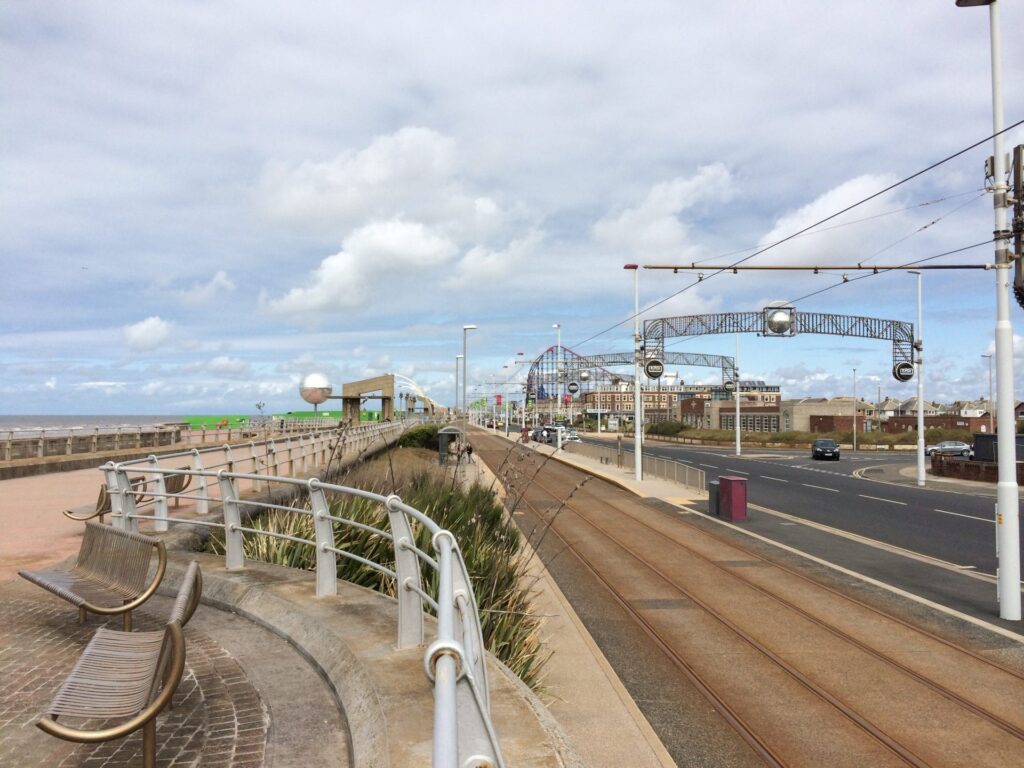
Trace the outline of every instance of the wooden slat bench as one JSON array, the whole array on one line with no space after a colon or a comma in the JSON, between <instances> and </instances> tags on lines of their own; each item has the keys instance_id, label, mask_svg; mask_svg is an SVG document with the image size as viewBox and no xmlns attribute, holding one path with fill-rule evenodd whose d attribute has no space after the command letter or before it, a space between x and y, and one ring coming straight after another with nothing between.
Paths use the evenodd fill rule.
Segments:
<instances>
[{"instance_id":1,"label":"wooden slat bench","mask_svg":"<svg viewBox=\"0 0 1024 768\"><path fill-rule=\"evenodd\" d=\"M164 543L160 540L91 522L87 522L76 564L69 568L57 567L39 571L20 570L19 575L77 606L81 623L85 621L88 613L107 615L123 614L123 629L130 632L132 624L131 611L145 602L157 590L166 568L166 552ZM154 579L147 584L148 572L154 549L159 557Z\"/></svg>"},{"instance_id":2,"label":"wooden slat bench","mask_svg":"<svg viewBox=\"0 0 1024 768\"><path fill-rule=\"evenodd\" d=\"M121 738L141 728L143 732L143 768L154 768L156 749L156 718L171 702L184 670L186 648L182 629L197 608L202 590L202 578L198 563L193 560L187 569L165 629L148 632L128 632L99 628L57 693L45 716L36 725L44 731L71 742L96 743ZM121 719L119 723L97 730L85 730L57 722L60 717L110 720Z\"/></svg>"}]
</instances>

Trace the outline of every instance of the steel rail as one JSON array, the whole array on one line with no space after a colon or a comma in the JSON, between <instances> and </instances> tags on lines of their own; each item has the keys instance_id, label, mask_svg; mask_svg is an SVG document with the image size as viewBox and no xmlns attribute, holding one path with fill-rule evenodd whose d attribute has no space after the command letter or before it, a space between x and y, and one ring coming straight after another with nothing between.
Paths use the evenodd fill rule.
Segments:
<instances>
[{"instance_id":1,"label":"steel rail","mask_svg":"<svg viewBox=\"0 0 1024 768\"><path fill-rule=\"evenodd\" d=\"M789 675L794 680L825 702L906 763L917 768L926 768L928 764L889 736L868 719L827 691L751 635L663 572L616 537L586 518L571 501L561 503L564 510L569 510L582 522L613 543L620 549L689 600L747 644ZM572 548L573 553L593 571L597 570L593 563L581 553ZM602 582L625 603L625 599L612 583L600 576ZM536 479L532 483L557 500L558 495ZM541 520L547 520L533 503L524 499L527 504ZM646 623L642 616L629 605L628 612ZM568 546L568 542L552 527L551 531ZM602 499L599 500L618 512L622 510ZM677 651L671 650L672 655L677 655ZM711 687L705 680L704 685Z\"/></svg>"}]
</instances>

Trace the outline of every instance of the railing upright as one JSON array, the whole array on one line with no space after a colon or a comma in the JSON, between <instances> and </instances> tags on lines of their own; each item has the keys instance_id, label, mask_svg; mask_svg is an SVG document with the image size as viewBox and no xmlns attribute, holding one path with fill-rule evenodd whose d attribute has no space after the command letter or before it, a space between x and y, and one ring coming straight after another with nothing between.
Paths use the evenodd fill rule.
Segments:
<instances>
[{"instance_id":1,"label":"railing upright","mask_svg":"<svg viewBox=\"0 0 1024 768\"><path fill-rule=\"evenodd\" d=\"M196 510L198 515L207 515L209 511L209 494L206 474L194 475L197 491ZM198 449L193 448L191 451L192 457L191 461L192 469L198 472L202 472L204 468L201 455Z\"/></svg>"},{"instance_id":2,"label":"railing upright","mask_svg":"<svg viewBox=\"0 0 1024 768\"><path fill-rule=\"evenodd\" d=\"M408 518L400 508L401 500L397 495L390 495L385 505L388 515L393 542L397 577L397 595L399 604L398 645L400 649L414 647L422 644L424 635L423 614L420 597L417 591L422 589L420 568L418 558L414 550L415 542Z\"/></svg>"},{"instance_id":3,"label":"railing upright","mask_svg":"<svg viewBox=\"0 0 1024 768\"><path fill-rule=\"evenodd\" d=\"M165 475L161 472L156 472L149 478L148 483L152 483L155 487L154 500L154 517L153 530L159 532L166 532L168 528L168 507L166 491ZM148 465L153 469L159 469L159 463L156 455L148 456Z\"/></svg>"},{"instance_id":4,"label":"railing upright","mask_svg":"<svg viewBox=\"0 0 1024 768\"><path fill-rule=\"evenodd\" d=\"M326 517L331 513L326 498L318 480L314 478L307 481L307 486L314 524L316 543L316 597L337 595L337 572L336 553L327 548L335 546L332 521Z\"/></svg>"},{"instance_id":5,"label":"railing upright","mask_svg":"<svg viewBox=\"0 0 1024 768\"><path fill-rule=\"evenodd\" d=\"M438 556L437 638L426 651L426 672L435 685L435 715L433 733L433 766L456 768L458 761L457 678L463 653L460 645L449 639L454 637L454 599L452 557L453 542L451 532L443 530L434 535L434 545Z\"/></svg>"},{"instance_id":6,"label":"railing upright","mask_svg":"<svg viewBox=\"0 0 1024 768\"><path fill-rule=\"evenodd\" d=\"M222 503L224 522L225 548L226 557L225 568L230 569L236 569L244 567L243 534L241 530L241 520L237 490L233 480L223 469L217 473Z\"/></svg>"},{"instance_id":7,"label":"railing upright","mask_svg":"<svg viewBox=\"0 0 1024 768\"><path fill-rule=\"evenodd\" d=\"M260 475L260 462L256 444L253 440L249 442L252 465L251 471L253 475ZM260 486L260 482L254 479L252 482L252 488L255 490L259 490Z\"/></svg>"}]
</instances>

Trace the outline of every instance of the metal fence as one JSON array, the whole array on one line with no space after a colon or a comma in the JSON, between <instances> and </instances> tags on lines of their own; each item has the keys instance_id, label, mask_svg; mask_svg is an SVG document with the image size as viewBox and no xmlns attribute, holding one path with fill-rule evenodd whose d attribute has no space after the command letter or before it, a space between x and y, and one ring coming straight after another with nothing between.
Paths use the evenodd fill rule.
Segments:
<instances>
[{"instance_id":1,"label":"metal fence","mask_svg":"<svg viewBox=\"0 0 1024 768\"><path fill-rule=\"evenodd\" d=\"M689 465L668 459L643 454L642 459L644 476L656 477L683 485L687 488L701 492L706 492L705 472ZM619 468L631 468L635 462L631 451L579 442L569 442L562 445L565 452L581 455L598 460L601 464L613 465Z\"/></svg>"},{"instance_id":2,"label":"metal fence","mask_svg":"<svg viewBox=\"0 0 1024 768\"><path fill-rule=\"evenodd\" d=\"M349 487L277 475L279 467L301 468L315 458L319 460L345 440L342 452L347 455L363 450L374 441L395 439L408 426L399 423L314 434L300 444L300 440L269 441L266 454L239 445L138 461L111 463L104 466L114 526L137 531L141 520L151 520L156 530L166 530L169 523L200 525L224 531L227 569L244 568L243 544L245 536L266 536L293 541L316 549L316 597L337 594L337 556L352 559L387 575L395 581L398 604L398 649L424 645L426 609L436 614L435 633L424 654L425 673L434 686L433 767L452 768L463 766L497 767L505 765L492 721L484 648L477 605L464 560L454 536L395 495L385 496ZM376 534L393 543L394 569L335 547L334 525L353 527ZM314 540L243 526L241 508L308 515L314 521ZM377 501L387 511L388 530L379 529L330 514L329 497L347 496ZM191 499L204 511L212 500L222 504L223 522L168 517L169 500ZM270 492L257 499L241 498L242 485L263 490L290 489L292 501L270 504ZM429 533L433 553L417 548L414 531L421 526ZM437 572L435 595L424 590L423 567ZM190 468L166 466L187 456L193 461ZM192 489L173 491L191 477ZM251 471L236 471L240 463Z\"/></svg>"}]
</instances>

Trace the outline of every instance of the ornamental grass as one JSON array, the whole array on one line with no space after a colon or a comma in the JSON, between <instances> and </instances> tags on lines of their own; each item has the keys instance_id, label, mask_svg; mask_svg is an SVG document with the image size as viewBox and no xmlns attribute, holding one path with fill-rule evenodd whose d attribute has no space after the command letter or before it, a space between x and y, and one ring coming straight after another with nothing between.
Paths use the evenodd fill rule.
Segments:
<instances>
[{"instance_id":1,"label":"ornamental grass","mask_svg":"<svg viewBox=\"0 0 1024 768\"><path fill-rule=\"evenodd\" d=\"M533 690L541 690L541 672L549 656L540 639L542 620L533 610L520 531L510 521L489 488L476 484L464 490L436 462L436 453L410 448L401 448L360 465L333 483L387 495L395 492L407 504L419 510L443 528L451 531L462 553L477 602L485 646ZM270 536L247 534L244 539L245 558L312 571L316 558L313 546ZM335 547L394 570L393 543L372 530L335 523ZM380 503L339 493L328 497L331 515L374 529L388 531L388 514ZM308 540L315 540L313 521L310 515L275 511L251 520L249 527ZM391 577L341 554L337 558L337 578L395 597L395 583ZM433 555L429 531L411 520L417 547ZM425 567L422 572L424 590L429 594L437 594L437 572ZM223 539L212 538L208 549L223 554Z\"/></svg>"}]
</instances>

